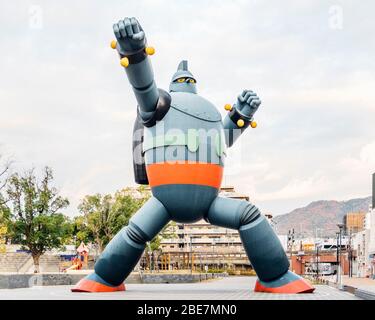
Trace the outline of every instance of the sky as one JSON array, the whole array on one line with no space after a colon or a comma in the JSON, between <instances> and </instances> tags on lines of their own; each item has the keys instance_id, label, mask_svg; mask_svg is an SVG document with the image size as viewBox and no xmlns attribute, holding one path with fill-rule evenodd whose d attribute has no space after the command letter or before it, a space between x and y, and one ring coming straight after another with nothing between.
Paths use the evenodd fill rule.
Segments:
<instances>
[{"instance_id":1,"label":"sky","mask_svg":"<svg viewBox=\"0 0 375 320\"><path fill-rule=\"evenodd\" d=\"M157 52L151 57L157 86L166 89L181 59L189 60L189 68L197 80L198 93L215 104L224 117L226 103L235 103L237 95L247 88L256 91L263 102L255 116L258 127L246 131L229 153L224 183L247 195L263 212L278 215L317 200L329 199L342 200L371 195L371 175L375 170L375 21L373 17L375 4L372 0L354 1L301 0L205 1L87 1L41 1L0 1L0 154L13 160L13 171L22 171L35 167L39 173L45 165L53 167L56 187L72 202L66 213L76 215L78 202L88 193L112 193L127 186L134 186L131 150L132 127L136 113L136 101L116 53L108 46L113 38L112 24L125 17L137 17L145 31L148 42Z\"/></svg>"}]
</instances>

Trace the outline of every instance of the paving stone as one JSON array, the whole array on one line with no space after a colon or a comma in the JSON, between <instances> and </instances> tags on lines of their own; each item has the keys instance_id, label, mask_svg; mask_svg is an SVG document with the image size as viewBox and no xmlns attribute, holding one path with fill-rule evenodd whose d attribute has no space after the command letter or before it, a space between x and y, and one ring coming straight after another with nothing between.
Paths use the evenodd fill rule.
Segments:
<instances>
[{"instance_id":1,"label":"paving stone","mask_svg":"<svg viewBox=\"0 0 375 320\"><path fill-rule=\"evenodd\" d=\"M326 285L317 285L314 293L310 294L281 294L255 293L253 289L255 285L256 277L229 277L216 280L211 280L197 283L171 284L126 284L127 291L123 292L107 293L72 293L70 290L71 286L36 286L31 288L13 289L6 289L0 290L0 299L23 299L74 300L79 299L142 300L358 300L359 298L347 292L342 291Z\"/></svg>"}]
</instances>

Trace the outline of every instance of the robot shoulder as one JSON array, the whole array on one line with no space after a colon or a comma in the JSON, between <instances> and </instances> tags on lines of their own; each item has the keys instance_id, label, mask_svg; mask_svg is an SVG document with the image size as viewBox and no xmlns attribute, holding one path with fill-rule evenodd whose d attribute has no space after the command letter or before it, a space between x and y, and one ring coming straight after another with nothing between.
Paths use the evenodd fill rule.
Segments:
<instances>
[{"instance_id":1,"label":"robot shoulder","mask_svg":"<svg viewBox=\"0 0 375 320\"><path fill-rule=\"evenodd\" d=\"M147 127L151 127L155 125L157 121L161 121L168 112L170 108L171 104L171 97L169 93L161 89L158 89L159 93L159 98L154 112L152 116L146 120L142 119L141 118L143 126ZM139 106L138 109L138 114L140 114L139 110Z\"/></svg>"}]
</instances>

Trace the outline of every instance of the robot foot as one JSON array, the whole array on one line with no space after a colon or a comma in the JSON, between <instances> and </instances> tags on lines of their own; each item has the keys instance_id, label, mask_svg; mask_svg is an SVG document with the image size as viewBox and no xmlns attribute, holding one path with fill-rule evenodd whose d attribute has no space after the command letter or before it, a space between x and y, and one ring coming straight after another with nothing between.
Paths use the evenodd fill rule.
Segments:
<instances>
[{"instance_id":1,"label":"robot foot","mask_svg":"<svg viewBox=\"0 0 375 320\"><path fill-rule=\"evenodd\" d=\"M301 293L312 293L315 289L311 284L301 277L290 271L289 271L283 275L279 278L275 280L268 282L260 281L258 278L254 291L256 292L279 293L288 293L292 294Z\"/></svg>"},{"instance_id":2,"label":"robot foot","mask_svg":"<svg viewBox=\"0 0 375 320\"><path fill-rule=\"evenodd\" d=\"M109 284L97 275L98 274L93 273L80 280L71 290L73 292L107 292L126 291L125 286L123 283L117 286L113 286Z\"/></svg>"}]
</instances>

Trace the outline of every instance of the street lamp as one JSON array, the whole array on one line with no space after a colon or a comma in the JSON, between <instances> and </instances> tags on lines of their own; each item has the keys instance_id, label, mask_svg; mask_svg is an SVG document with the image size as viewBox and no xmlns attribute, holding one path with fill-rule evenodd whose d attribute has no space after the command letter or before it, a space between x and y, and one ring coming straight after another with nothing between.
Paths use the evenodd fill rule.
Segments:
<instances>
[{"instance_id":1,"label":"street lamp","mask_svg":"<svg viewBox=\"0 0 375 320\"><path fill-rule=\"evenodd\" d=\"M352 235L350 230L349 237L348 250L349 266L349 277L352 277L353 275L353 259L352 242Z\"/></svg>"},{"instance_id":2,"label":"street lamp","mask_svg":"<svg viewBox=\"0 0 375 320\"><path fill-rule=\"evenodd\" d=\"M342 237L342 233L344 226L344 224L340 223L336 225L338 226L340 231L339 232L339 242L338 247L339 245L338 254L339 261L338 266L338 287L341 291L342 287L342 278L341 261L341 255Z\"/></svg>"}]
</instances>

